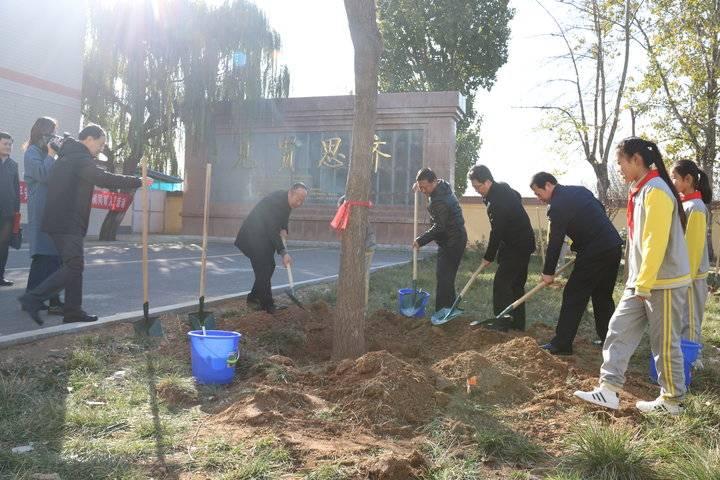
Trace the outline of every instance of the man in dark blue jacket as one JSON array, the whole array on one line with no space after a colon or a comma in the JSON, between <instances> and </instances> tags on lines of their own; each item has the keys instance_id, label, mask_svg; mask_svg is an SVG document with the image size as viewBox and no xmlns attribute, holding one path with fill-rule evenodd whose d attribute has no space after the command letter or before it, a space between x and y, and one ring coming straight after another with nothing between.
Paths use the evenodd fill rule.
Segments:
<instances>
[{"instance_id":1,"label":"man in dark blue jacket","mask_svg":"<svg viewBox=\"0 0 720 480\"><path fill-rule=\"evenodd\" d=\"M580 321L590 299L592 300L597 335L602 340L606 338L609 321L616 307L612 296L622 254L622 239L608 217L603 206L588 189L580 186L565 186L559 184L554 176L544 171L533 176L530 186L539 200L549 205L548 212L550 231L545 264L543 270L543 280L547 285L554 282L554 274L566 235L572 240L571 249L577 253L576 263L565 288L555 336L544 348L553 354L566 355L572 354L572 346Z\"/></svg>"},{"instance_id":2,"label":"man in dark blue jacket","mask_svg":"<svg viewBox=\"0 0 720 480\"><path fill-rule=\"evenodd\" d=\"M456 297L455 286L456 275L467 243L467 237L461 207L449 183L444 180L438 178L432 170L426 167L420 170L417 174L415 188L426 195L429 199L428 209L431 219L431 227L414 241L414 248L418 249L434 240L439 247L436 268L437 289L436 294L436 311L453 306Z\"/></svg>"},{"instance_id":3,"label":"man in dark blue jacket","mask_svg":"<svg viewBox=\"0 0 720 480\"><path fill-rule=\"evenodd\" d=\"M468 177L474 189L482 196L487 208L487 212L491 226L491 231L483 262L486 267L497 258L498 265L493 284L493 302L494 314L497 315L513 302L524 295L524 291L530 258L536 247L534 233L527 213L523 207L520 194L505 183L496 182L488 168L483 165L475 165L469 173ZM525 330L525 309L523 304L512 312L513 321L509 328L516 330Z\"/></svg>"}]
</instances>

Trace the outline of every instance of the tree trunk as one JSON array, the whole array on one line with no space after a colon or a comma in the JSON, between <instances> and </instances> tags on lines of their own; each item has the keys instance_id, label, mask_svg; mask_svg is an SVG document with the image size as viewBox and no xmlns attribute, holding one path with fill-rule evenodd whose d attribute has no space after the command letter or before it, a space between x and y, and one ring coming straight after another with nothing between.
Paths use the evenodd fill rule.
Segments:
<instances>
[{"instance_id":1,"label":"tree trunk","mask_svg":"<svg viewBox=\"0 0 720 480\"><path fill-rule=\"evenodd\" d=\"M346 190L346 201L368 201L371 188L371 154L375 130L378 74L378 63L383 43L377 26L375 0L344 0L355 56L354 60L355 74L355 108L352 134L351 155ZM333 359L356 358L365 353L365 319L364 288L366 276L365 259L365 234L368 223L368 209L363 207L351 207L349 226L342 236L340 266L333 343Z\"/></svg>"},{"instance_id":2,"label":"tree trunk","mask_svg":"<svg viewBox=\"0 0 720 480\"><path fill-rule=\"evenodd\" d=\"M610 184L607 166L604 162L600 164L594 163L593 167L597 180L597 184L598 198L602 204L606 206L606 208L610 207L609 201L610 202L614 201L609 197L608 193L610 189Z\"/></svg>"}]
</instances>

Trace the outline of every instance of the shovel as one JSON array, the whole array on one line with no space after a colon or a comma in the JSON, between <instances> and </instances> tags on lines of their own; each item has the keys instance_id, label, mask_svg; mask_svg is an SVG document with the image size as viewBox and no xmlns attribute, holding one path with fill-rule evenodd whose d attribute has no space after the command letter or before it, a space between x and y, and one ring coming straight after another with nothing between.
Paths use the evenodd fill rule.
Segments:
<instances>
[{"instance_id":1,"label":"shovel","mask_svg":"<svg viewBox=\"0 0 720 480\"><path fill-rule=\"evenodd\" d=\"M289 288L285 289L285 292L292 302L305 311L305 307L303 305L295 295L294 288L294 283L291 265L287 265L288 278L289 284ZM286 238L282 237L283 246L287 250Z\"/></svg>"},{"instance_id":2,"label":"shovel","mask_svg":"<svg viewBox=\"0 0 720 480\"><path fill-rule=\"evenodd\" d=\"M548 285L542 281L539 284L523 296L511 304L495 317L487 320L476 320L470 323L471 326L482 326L488 328L504 331L508 331L513 318L509 313L513 311L519 306ZM574 263L576 259L572 259L566 263L560 268L556 270L555 274L557 275L561 273Z\"/></svg>"},{"instance_id":3,"label":"shovel","mask_svg":"<svg viewBox=\"0 0 720 480\"><path fill-rule=\"evenodd\" d=\"M163 337L163 329L159 317L151 317L149 314L149 290L148 259L148 241L149 219L148 197L149 185L147 185L147 159L144 155L142 158L142 176L145 184L141 187L142 207L143 217L142 240L142 263L143 285L143 319L134 323L134 328L136 333L143 336L158 337Z\"/></svg>"},{"instance_id":4,"label":"shovel","mask_svg":"<svg viewBox=\"0 0 720 480\"><path fill-rule=\"evenodd\" d=\"M411 300L408 305L404 305L400 308L400 312L403 316L410 317L414 317L418 314L419 310L423 308L423 304L424 298L422 290L418 291L417 286L417 249L412 246L412 295ZM413 234L413 242L417 237L418 213L418 192L415 192L414 199L414 211Z\"/></svg>"},{"instance_id":5,"label":"shovel","mask_svg":"<svg viewBox=\"0 0 720 480\"><path fill-rule=\"evenodd\" d=\"M206 167L206 174L204 206L202 247L200 277L199 306L199 311L188 314L191 327L195 330L202 329L204 336L207 329L215 329L216 320L212 312L206 312L204 309L206 280L207 246L209 211L209 196L211 181L211 165L209 162Z\"/></svg>"},{"instance_id":6,"label":"shovel","mask_svg":"<svg viewBox=\"0 0 720 480\"><path fill-rule=\"evenodd\" d=\"M457 308L462 299L481 272L485 269L488 264L483 263L479 268L475 270L459 295L458 295L450 308L444 308L434 313L431 318L431 323L434 325L441 325L463 314L464 310Z\"/></svg>"}]
</instances>

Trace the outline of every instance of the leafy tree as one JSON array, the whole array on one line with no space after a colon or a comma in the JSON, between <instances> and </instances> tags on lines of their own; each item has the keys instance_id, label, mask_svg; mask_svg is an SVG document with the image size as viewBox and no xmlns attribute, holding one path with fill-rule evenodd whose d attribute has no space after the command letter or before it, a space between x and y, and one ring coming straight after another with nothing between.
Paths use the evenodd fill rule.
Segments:
<instances>
[{"instance_id":1,"label":"leafy tree","mask_svg":"<svg viewBox=\"0 0 720 480\"><path fill-rule=\"evenodd\" d=\"M274 54L280 47L280 37L271 30L262 12L250 2L243 0L228 1L215 9L195 0L135 0L128 2L90 2L89 33L83 81L83 114L87 120L103 125L108 129L110 147L107 153L113 168L128 174L134 174L142 155L148 156L150 167L172 173L177 173L176 144L185 139L191 144L208 143L212 152L213 138L208 134L215 108L228 100L233 106L233 114L242 119L253 114L253 99L271 96L287 96L289 77L286 69L278 70ZM125 212L109 212L101 229L100 239L113 240Z\"/></svg>"},{"instance_id":2,"label":"leafy tree","mask_svg":"<svg viewBox=\"0 0 720 480\"><path fill-rule=\"evenodd\" d=\"M539 0L540 5L552 19L557 29L556 35L564 43L565 55L560 58L568 62L570 77L555 80L569 84L568 95L548 104L532 107L550 111L551 129L560 143L580 147L584 160L589 163L596 175L598 197L607 208L611 210L611 182L608 172L608 164L614 153L615 136L618 128L627 81L632 39L631 28L636 12L633 8L630 0L558 0L568 11L566 24L562 22Z\"/></svg>"},{"instance_id":3,"label":"leafy tree","mask_svg":"<svg viewBox=\"0 0 720 480\"><path fill-rule=\"evenodd\" d=\"M641 45L646 49L649 60L649 67L640 87L649 100L640 101L652 119L652 125L666 142L666 149L671 156L687 156L696 161L707 174L714 185L714 169L718 152L718 110L720 103L720 90L718 83L720 76L720 0L652 0L637 22L640 31L638 38Z\"/></svg>"},{"instance_id":4,"label":"leafy tree","mask_svg":"<svg viewBox=\"0 0 720 480\"><path fill-rule=\"evenodd\" d=\"M498 69L507 62L507 46L510 33L509 23L515 13L508 5L508 0L378 0L380 28L385 43L379 66L379 88L385 92L459 90L466 98L466 117L458 124L455 175L455 192L460 195L464 193L467 183L466 176L469 168L477 162L480 143L479 132L480 122L473 107L476 91L481 88L489 89L494 85Z\"/></svg>"}]
</instances>

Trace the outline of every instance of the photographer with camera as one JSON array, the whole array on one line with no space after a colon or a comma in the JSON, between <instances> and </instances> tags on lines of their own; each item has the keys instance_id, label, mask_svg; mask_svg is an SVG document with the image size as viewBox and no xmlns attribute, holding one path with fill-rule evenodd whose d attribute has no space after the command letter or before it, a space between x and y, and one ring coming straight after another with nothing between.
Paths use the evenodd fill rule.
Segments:
<instances>
[{"instance_id":1,"label":"photographer with camera","mask_svg":"<svg viewBox=\"0 0 720 480\"><path fill-rule=\"evenodd\" d=\"M42 231L42 221L44 213L48 188L48 179L57 154L59 137L55 135L56 121L45 116L37 119L31 129L24 157L24 177L27 187L27 203L28 213L26 233L29 244L31 263L27 284L26 292L33 290L52 274L60 268L61 260L55 245L49 236ZM43 304L41 310L48 310L49 315L63 315L63 305L57 293L49 299L49 306Z\"/></svg>"},{"instance_id":2,"label":"photographer with camera","mask_svg":"<svg viewBox=\"0 0 720 480\"><path fill-rule=\"evenodd\" d=\"M39 314L43 302L65 289L64 323L97 321L97 316L89 315L82 310L82 278L84 267L84 254L83 245L88 226L94 186L117 189L128 189L139 188L143 183L140 178L109 173L96 166L94 158L102 152L106 142L106 132L98 125L88 125L79 133L78 140L66 138L59 150L58 157L49 174L47 200L42 223L42 230L50 236L62 259L62 266L35 288L19 298L22 309L39 325L44 324Z\"/></svg>"}]
</instances>

